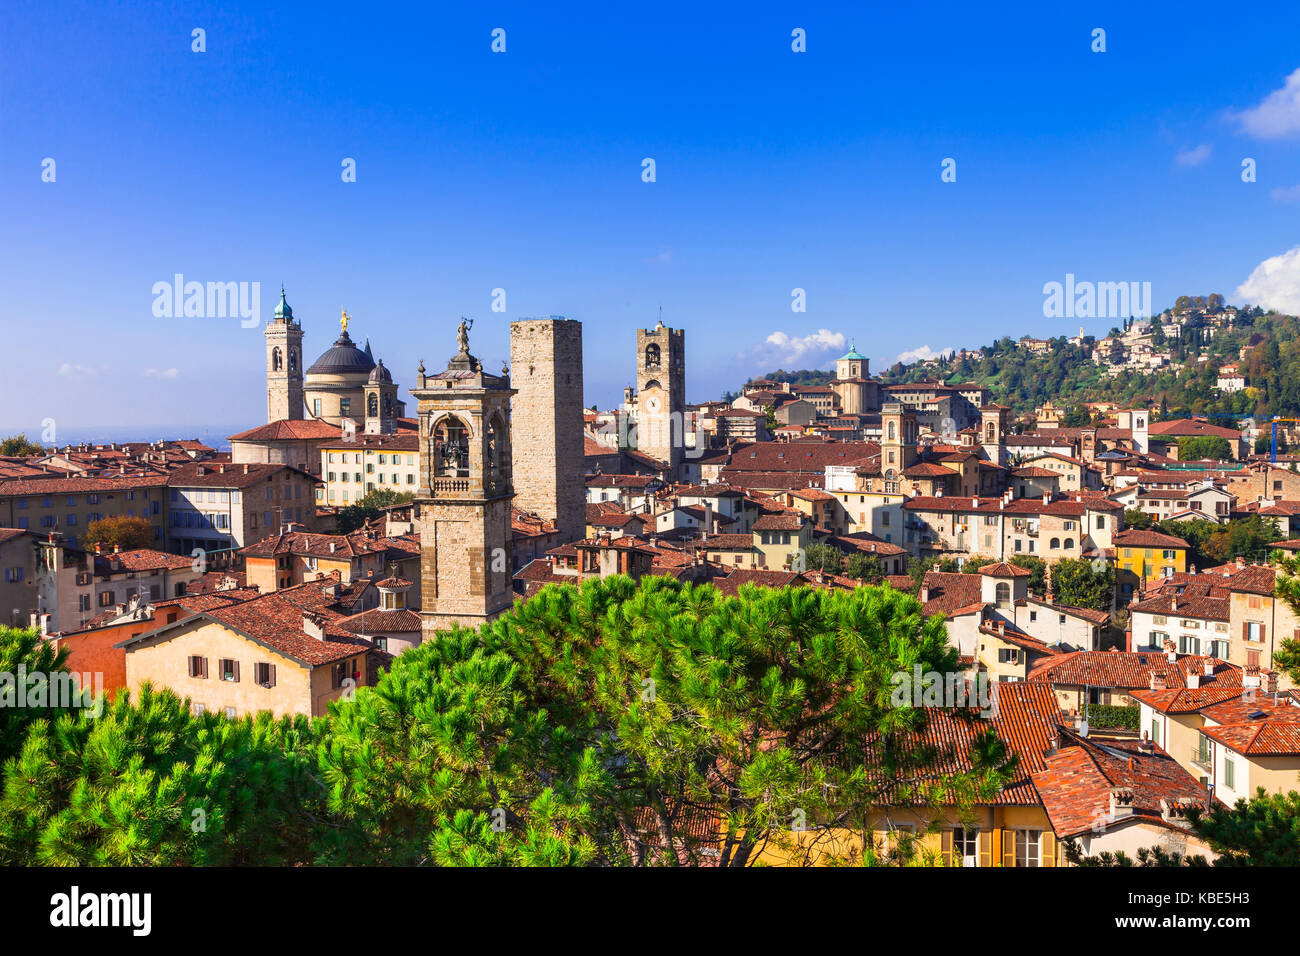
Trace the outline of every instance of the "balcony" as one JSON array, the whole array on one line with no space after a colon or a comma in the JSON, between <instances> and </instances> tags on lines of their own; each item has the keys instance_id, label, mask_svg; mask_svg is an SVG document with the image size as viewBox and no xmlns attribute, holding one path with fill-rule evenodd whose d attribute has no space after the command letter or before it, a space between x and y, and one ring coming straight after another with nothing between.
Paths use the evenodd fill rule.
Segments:
<instances>
[{"instance_id":1,"label":"balcony","mask_svg":"<svg viewBox=\"0 0 1300 956\"><path fill-rule=\"evenodd\" d=\"M1203 749L1199 744L1195 744L1192 749L1191 758L1191 762L1198 767L1207 771L1212 770L1212 758L1209 749Z\"/></svg>"}]
</instances>

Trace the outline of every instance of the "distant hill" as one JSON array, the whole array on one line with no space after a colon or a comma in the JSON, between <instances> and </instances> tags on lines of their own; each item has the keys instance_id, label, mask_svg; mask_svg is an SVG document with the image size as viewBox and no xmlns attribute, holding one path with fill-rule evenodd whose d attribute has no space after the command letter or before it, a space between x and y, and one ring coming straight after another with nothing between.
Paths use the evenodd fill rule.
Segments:
<instances>
[{"instance_id":1,"label":"distant hill","mask_svg":"<svg viewBox=\"0 0 1300 956\"><path fill-rule=\"evenodd\" d=\"M1246 307L1239 312L1231 327L1210 329L1201 317L1193 316L1177 336L1166 340L1161 331L1154 334L1153 345L1169 351L1173 363L1183 365L1149 372L1125 370L1111 377L1091 358L1095 339L1087 336L1081 345L1071 345L1066 337L1052 338L1049 351L1035 355L1007 336L978 350L979 356L897 363L878 376L885 385L937 378L950 383L972 381L989 388L993 400L1011 407L1019 414L1029 413L1049 399L1056 406L1069 409L1083 402L1104 401L1161 409L1162 400L1170 416L1205 415L1245 418L1300 417L1300 318ZM826 384L834 377L831 371L811 369L792 371L778 369L762 377L799 384ZM1230 362L1237 363L1246 379L1247 389L1225 395L1216 388L1218 368ZM1154 325L1173 322L1172 309L1152 319ZM1186 297L1179 297L1179 308L1186 305Z\"/></svg>"}]
</instances>

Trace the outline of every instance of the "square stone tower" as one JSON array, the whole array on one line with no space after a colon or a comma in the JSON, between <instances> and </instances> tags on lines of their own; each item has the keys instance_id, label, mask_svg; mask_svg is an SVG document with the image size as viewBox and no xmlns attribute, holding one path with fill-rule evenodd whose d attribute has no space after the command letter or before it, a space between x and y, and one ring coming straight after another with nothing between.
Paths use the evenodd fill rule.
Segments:
<instances>
[{"instance_id":1,"label":"square stone tower","mask_svg":"<svg viewBox=\"0 0 1300 956\"><path fill-rule=\"evenodd\" d=\"M685 420L685 356L684 331L665 327L661 320L655 328L637 330L637 451L670 463L674 476L681 461L687 424Z\"/></svg>"},{"instance_id":2,"label":"square stone tower","mask_svg":"<svg viewBox=\"0 0 1300 956\"><path fill-rule=\"evenodd\" d=\"M554 316L544 319L523 319L510 323L511 381L517 392L512 411L511 428L522 440L513 447L513 470L517 506L556 523L563 541L582 539L585 529L585 446L583 434L583 359L581 322Z\"/></svg>"},{"instance_id":3,"label":"square stone tower","mask_svg":"<svg viewBox=\"0 0 1300 956\"><path fill-rule=\"evenodd\" d=\"M412 393L418 403L420 481L416 497L421 521L422 639L435 639L438 631L458 623L473 628L509 609L513 604L511 506L513 501L510 402L514 393L507 375L489 375L468 349L468 325L463 319L459 331L460 350L443 372L427 376L422 363Z\"/></svg>"},{"instance_id":4,"label":"square stone tower","mask_svg":"<svg viewBox=\"0 0 1300 956\"><path fill-rule=\"evenodd\" d=\"M303 332L285 298L285 293L282 287L280 300L264 331L267 350L267 397L268 423L286 419L303 419L304 407L302 348Z\"/></svg>"}]
</instances>

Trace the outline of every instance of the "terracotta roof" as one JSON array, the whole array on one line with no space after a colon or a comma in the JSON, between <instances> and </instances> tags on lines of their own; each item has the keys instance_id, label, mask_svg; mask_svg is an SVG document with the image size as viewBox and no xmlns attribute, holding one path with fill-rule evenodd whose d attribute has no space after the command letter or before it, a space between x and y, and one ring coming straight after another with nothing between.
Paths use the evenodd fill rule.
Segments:
<instances>
[{"instance_id":1,"label":"terracotta roof","mask_svg":"<svg viewBox=\"0 0 1300 956\"><path fill-rule=\"evenodd\" d=\"M786 514L781 515L773 514L765 514L756 520L752 527L754 531L799 531L806 523L806 518L801 514L796 515Z\"/></svg>"},{"instance_id":2,"label":"terracotta roof","mask_svg":"<svg viewBox=\"0 0 1300 956\"><path fill-rule=\"evenodd\" d=\"M95 554L95 574L102 575L129 572L145 572L161 570L186 570L192 567L193 559L186 556L176 555L150 549L138 549L123 552Z\"/></svg>"},{"instance_id":3,"label":"terracotta roof","mask_svg":"<svg viewBox=\"0 0 1300 956\"><path fill-rule=\"evenodd\" d=\"M1300 723L1290 720L1264 719L1253 723L1227 725L1215 727L1203 727L1201 732L1217 742L1239 753L1251 756L1291 756L1300 755Z\"/></svg>"},{"instance_id":4,"label":"terracotta roof","mask_svg":"<svg viewBox=\"0 0 1300 956\"><path fill-rule=\"evenodd\" d=\"M1032 573L1027 569L1005 562L998 562L980 566L979 574L993 577L1029 577Z\"/></svg>"},{"instance_id":5,"label":"terracotta roof","mask_svg":"<svg viewBox=\"0 0 1300 956\"><path fill-rule=\"evenodd\" d=\"M926 617L940 612L949 616L957 610L981 603L981 584L980 575L955 572L926 571L922 579L920 593L928 595L923 607L923 613Z\"/></svg>"},{"instance_id":6,"label":"terracotta roof","mask_svg":"<svg viewBox=\"0 0 1300 956\"><path fill-rule=\"evenodd\" d=\"M305 478L314 483L322 483L320 479L296 468L280 464L220 464L192 463L175 468L166 479L166 485L177 487L245 488L273 480L287 473Z\"/></svg>"},{"instance_id":7,"label":"terracotta roof","mask_svg":"<svg viewBox=\"0 0 1300 956\"><path fill-rule=\"evenodd\" d=\"M1019 759L1013 778L990 802L995 805L1038 805L1040 801L1031 781L1032 775L1046 768L1044 756L1059 733L1057 726L1063 717L1055 695L1049 687L1018 682L1000 682L992 685L996 716L988 721L972 711L926 708L926 723L923 730L911 736L916 746L932 746L940 755L928 770L936 777L971 770L970 750L978 735L991 727ZM883 803L902 802L893 788L885 788ZM876 773L869 757L866 770L869 778Z\"/></svg>"},{"instance_id":8,"label":"terracotta roof","mask_svg":"<svg viewBox=\"0 0 1300 956\"><path fill-rule=\"evenodd\" d=\"M316 419L282 419L262 425L228 437L231 442L260 442L309 439L341 439L341 428Z\"/></svg>"},{"instance_id":9,"label":"terracotta roof","mask_svg":"<svg viewBox=\"0 0 1300 956\"><path fill-rule=\"evenodd\" d=\"M1140 529L1130 528L1118 532L1111 538L1115 547L1131 547L1173 549L1185 549L1189 546L1186 541L1180 538L1147 529Z\"/></svg>"},{"instance_id":10,"label":"terracotta roof","mask_svg":"<svg viewBox=\"0 0 1300 956\"><path fill-rule=\"evenodd\" d=\"M421 629L421 616L415 611L408 609L376 609L346 618L340 623L340 627L353 633L362 634L380 632L403 633L419 633Z\"/></svg>"},{"instance_id":11,"label":"terracotta roof","mask_svg":"<svg viewBox=\"0 0 1300 956\"><path fill-rule=\"evenodd\" d=\"M1081 651L1069 653L1036 666L1027 675L1027 681L1079 686L1088 685L1121 689L1149 688L1152 673L1163 675L1169 688L1187 687L1186 675L1190 671L1197 672L1202 687L1211 684L1241 687L1242 668L1217 659L1195 655L1181 655L1171 663L1163 652L1125 652L1113 651ZM1206 661L1215 664L1215 674L1209 677L1203 675Z\"/></svg>"},{"instance_id":12,"label":"terracotta roof","mask_svg":"<svg viewBox=\"0 0 1300 956\"><path fill-rule=\"evenodd\" d=\"M1065 838L1092 831L1096 827L1111 828L1124 825L1126 820L1186 830L1180 823L1167 823L1161 813L1165 807L1210 806L1211 796L1205 788L1164 751L1157 747L1145 749L1135 741L1107 740L1103 743L1067 733L1063 738L1072 744L1045 758L1046 768L1034 774L1032 780L1056 835ZM1121 790L1126 798L1130 797L1131 816L1111 819L1111 790Z\"/></svg>"}]
</instances>

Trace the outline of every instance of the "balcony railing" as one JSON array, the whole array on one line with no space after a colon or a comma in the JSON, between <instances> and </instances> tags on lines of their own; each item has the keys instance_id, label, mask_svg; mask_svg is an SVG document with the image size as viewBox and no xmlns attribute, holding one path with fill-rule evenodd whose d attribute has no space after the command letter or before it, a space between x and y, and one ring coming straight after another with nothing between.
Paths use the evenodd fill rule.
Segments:
<instances>
[{"instance_id":1,"label":"balcony railing","mask_svg":"<svg viewBox=\"0 0 1300 956\"><path fill-rule=\"evenodd\" d=\"M1203 769L1211 770L1211 755L1209 749L1204 749L1199 745L1193 745L1191 759L1193 764Z\"/></svg>"}]
</instances>

